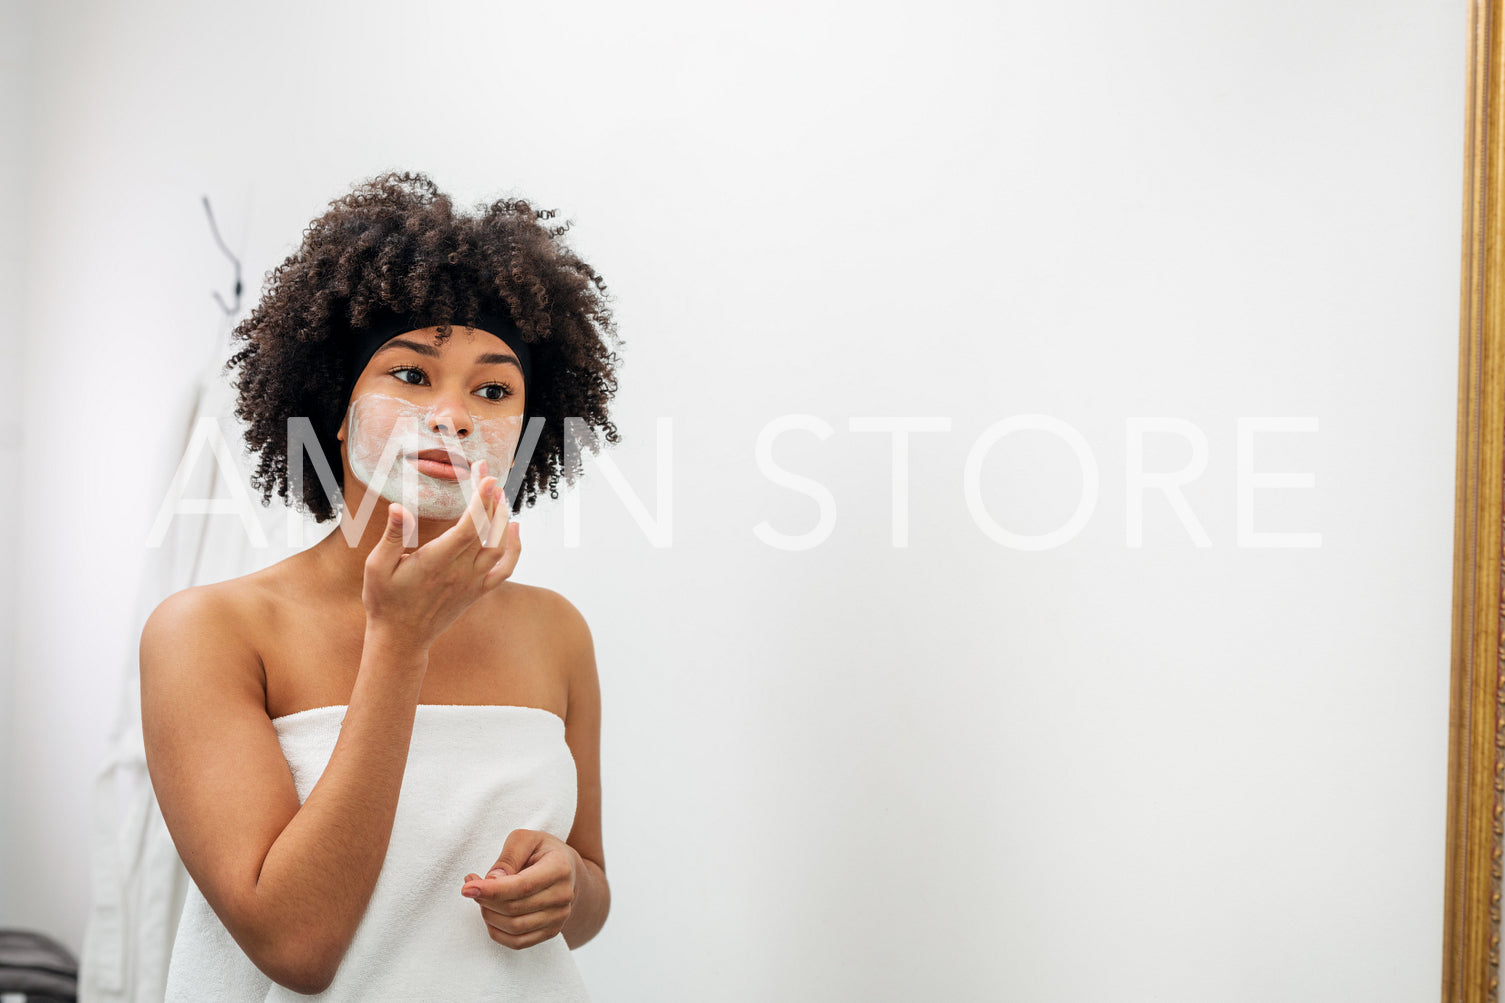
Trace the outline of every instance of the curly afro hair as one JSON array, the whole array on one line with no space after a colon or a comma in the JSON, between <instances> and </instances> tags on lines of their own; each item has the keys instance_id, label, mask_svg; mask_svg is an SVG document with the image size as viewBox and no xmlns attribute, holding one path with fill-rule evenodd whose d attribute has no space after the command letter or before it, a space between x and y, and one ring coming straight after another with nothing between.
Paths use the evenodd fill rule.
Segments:
<instances>
[{"instance_id":1,"label":"curly afro hair","mask_svg":"<svg viewBox=\"0 0 1505 1003\"><path fill-rule=\"evenodd\" d=\"M530 348L533 373L527 389L527 415L546 419L511 506L514 514L544 491L558 499L558 482L575 483L579 460L567 468L565 417L572 417L573 448L600 448L600 436L615 444L620 438L607 413L620 360L604 343L603 335L620 347L603 279L560 240L571 225L545 226L539 222L556 214L509 197L464 214L421 172L388 172L355 186L308 226L298 249L268 275L261 300L231 334L244 344L227 362L225 370L238 370L236 416L246 423L247 446L260 457L252 482L267 504L273 491L323 522L339 514L323 489L312 458L301 448L302 498L289 500L288 418L306 416L343 493L343 468L337 434L348 404L343 391L355 329L388 310L426 317L444 341L454 325L469 326L484 310L509 313Z\"/></svg>"}]
</instances>

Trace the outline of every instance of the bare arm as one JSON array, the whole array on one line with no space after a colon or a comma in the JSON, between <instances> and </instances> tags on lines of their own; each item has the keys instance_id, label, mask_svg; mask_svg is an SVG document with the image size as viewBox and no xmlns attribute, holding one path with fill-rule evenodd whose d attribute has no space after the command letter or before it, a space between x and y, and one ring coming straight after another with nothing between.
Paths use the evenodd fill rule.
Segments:
<instances>
[{"instance_id":1,"label":"bare arm","mask_svg":"<svg viewBox=\"0 0 1505 1003\"><path fill-rule=\"evenodd\" d=\"M602 928L610 908L610 891L605 874L601 835L601 795L599 773L600 694L591 638L584 620L570 602L545 589L550 600L539 612L548 627L547 635L557 641L551 652L568 686L564 734L577 770L577 807L568 841L541 830L514 829L508 836L495 864L485 877L475 873L467 874L460 893L476 901L491 940L519 951L559 935L572 950L591 940Z\"/></svg>"},{"instance_id":2,"label":"bare arm","mask_svg":"<svg viewBox=\"0 0 1505 1003\"><path fill-rule=\"evenodd\" d=\"M402 647L368 627L359 674L335 749L319 782L301 807L273 727L265 712L259 661L235 636L232 618L211 595L195 590L171 596L149 618L141 642L142 712L148 764L163 815L189 873L246 955L272 980L302 993L318 992L331 981L373 891L389 839L428 651Z\"/></svg>"},{"instance_id":3,"label":"bare arm","mask_svg":"<svg viewBox=\"0 0 1505 1003\"><path fill-rule=\"evenodd\" d=\"M559 596L559 621L556 636L566 640L563 652L569 684L565 737L577 765L577 810L567 844L580 856L575 901L561 935L573 950L592 940L604 925L610 908L610 890L604 869L600 769L601 696L592 638L586 621L573 605Z\"/></svg>"},{"instance_id":4,"label":"bare arm","mask_svg":"<svg viewBox=\"0 0 1505 1003\"><path fill-rule=\"evenodd\" d=\"M266 710L262 667L233 606L213 589L192 589L170 597L149 617L141 641L142 715L148 765L163 816L189 874L242 950L269 978L297 992L316 993L330 985L369 901L388 846L430 645L467 606L510 574L521 551L512 532L477 540L466 513L456 527L411 555L401 553L401 523L389 520L387 536L372 552L366 567L367 626L359 671L331 760L303 805L299 805L293 781ZM471 507L481 506L491 490L483 483Z\"/></svg>"}]
</instances>

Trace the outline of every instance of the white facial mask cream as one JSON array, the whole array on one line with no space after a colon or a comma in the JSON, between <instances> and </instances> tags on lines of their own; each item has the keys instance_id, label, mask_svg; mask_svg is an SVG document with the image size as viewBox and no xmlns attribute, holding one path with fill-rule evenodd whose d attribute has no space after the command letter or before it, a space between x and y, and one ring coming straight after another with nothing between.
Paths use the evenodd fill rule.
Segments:
<instances>
[{"instance_id":1,"label":"white facial mask cream","mask_svg":"<svg viewBox=\"0 0 1505 1003\"><path fill-rule=\"evenodd\" d=\"M432 410L401 398L369 392L352 400L348 413L347 447L352 471L359 481L384 498L426 519L455 520L463 513L473 493L470 468L481 459L487 462L488 474L505 482L522 431L522 416L488 417L469 416L470 433L461 439L449 432L435 433Z\"/></svg>"}]
</instances>

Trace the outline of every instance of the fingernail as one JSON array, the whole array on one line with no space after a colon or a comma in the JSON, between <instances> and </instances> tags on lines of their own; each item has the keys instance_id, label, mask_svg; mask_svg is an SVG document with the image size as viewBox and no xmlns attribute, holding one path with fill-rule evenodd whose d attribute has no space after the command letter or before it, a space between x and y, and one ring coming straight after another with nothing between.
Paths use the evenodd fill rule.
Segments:
<instances>
[{"instance_id":1,"label":"fingernail","mask_svg":"<svg viewBox=\"0 0 1505 1003\"><path fill-rule=\"evenodd\" d=\"M474 899L479 898L481 894L481 890L478 888L465 888L462 893L465 896Z\"/></svg>"}]
</instances>

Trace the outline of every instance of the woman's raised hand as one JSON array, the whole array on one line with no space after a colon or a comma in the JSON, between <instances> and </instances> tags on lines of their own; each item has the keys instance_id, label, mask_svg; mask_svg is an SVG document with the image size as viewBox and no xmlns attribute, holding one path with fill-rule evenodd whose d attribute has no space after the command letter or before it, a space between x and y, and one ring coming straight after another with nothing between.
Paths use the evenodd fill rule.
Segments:
<instances>
[{"instance_id":1,"label":"woman's raised hand","mask_svg":"<svg viewBox=\"0 0 1505 1003\"><path fill-rule=\"evenodd\" d=\"M396 503L390 504L385 531L365 562L362 598L369 625L376 625L404 643L427 649L472 603L510 576L520 556L520 537L511 520L498 479L488 476L484 459L470 468L474 490L469 505L452 527L411 553L403 553L404 524L416 518ZM481 528L489 528L483 540Z\"/></svg>"}]
</instances>

